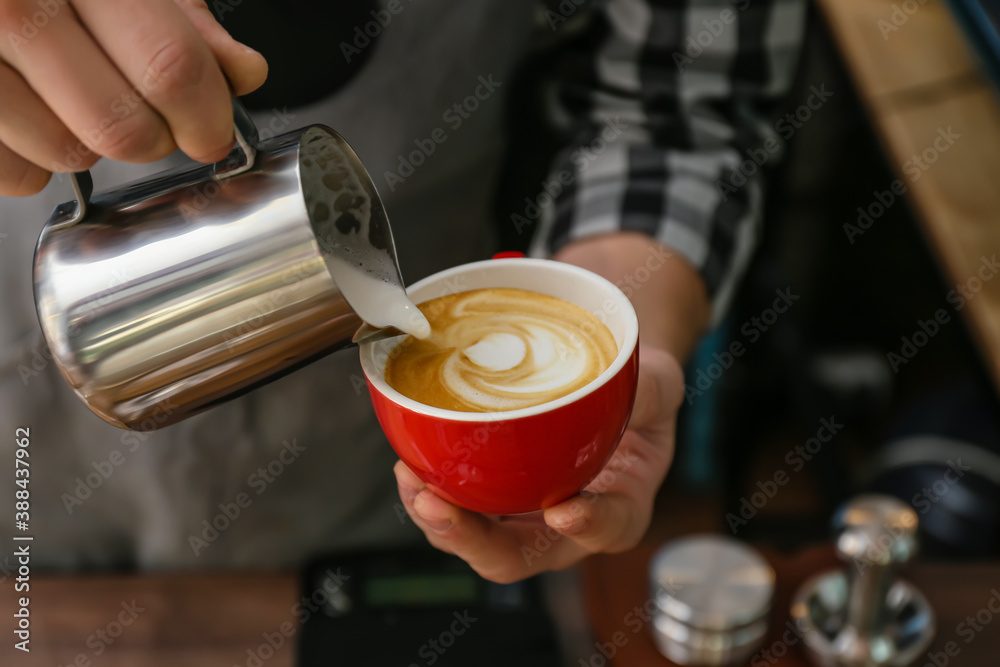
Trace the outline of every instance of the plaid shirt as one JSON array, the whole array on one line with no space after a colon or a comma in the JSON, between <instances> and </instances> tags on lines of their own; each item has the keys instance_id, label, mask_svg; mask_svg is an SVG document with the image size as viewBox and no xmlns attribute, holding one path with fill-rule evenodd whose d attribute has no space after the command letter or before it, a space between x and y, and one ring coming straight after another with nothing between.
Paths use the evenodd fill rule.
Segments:
<instances>
[{"instance_id":1,"label":"plaid shirt","mask_svg":"<svg viewBox=\"0 0 1000 667\"><path fill-rule=\"evenodd\" d=\"M619 230L641 231L657 239L699 269L713 302L713 324L721 319L753 252L762 216L760 165L752 156L778 154L781 148L777 124L766 122L768 107L779 101L790 85L804 31L806 8L802 0L607 0L574 18L550 9L545 20L560 31L579 21L578 37L567 50L550 85L550 119L555 130L565 135L568 147L557 158L550 175L566 185L544 208L531 254L554 252L570 241Z\"/></svg>"}]
</instances>

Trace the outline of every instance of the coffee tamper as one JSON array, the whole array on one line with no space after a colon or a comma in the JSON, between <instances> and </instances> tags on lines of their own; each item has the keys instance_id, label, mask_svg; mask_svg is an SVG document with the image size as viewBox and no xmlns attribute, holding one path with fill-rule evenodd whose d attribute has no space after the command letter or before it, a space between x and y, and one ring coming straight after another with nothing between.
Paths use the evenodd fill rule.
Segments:
<instances>
[{"instance_id":1,"label":"coffee tamper","mask_svg":"<svg viewBox=\"0 0 1000 667\"><path fill-rule=\"evenodd\" d=\"M912 664L926 649L934 636L935 618L928 601L913 585L896 577L896 569L913 559L917 551L917 515L913 509L894 497L882 495L862 495L848 502L835 514L833 522L838 557L847 564L845 569L825 572L810 579L796 592L791 609L792 619L801 633L809 654L814 663L823 667L865 667L888 666L901 667Z\"/></svg>"},{"instance_id":2,"label":"coffee tamper","mask_svg":"<svg viewBox=\"0 0 1000 667\"><path fill-rule=\"evenodd\" d=\"M698 535L675 540L663 547L651 560L650 581L655 608L651 628L654 641L661 653L676 663L684 665L722 665L743 663L760 645L766 636L775 580L774 570L754 549L732 538L716 535Z\"/></svg>"}]
</instances>

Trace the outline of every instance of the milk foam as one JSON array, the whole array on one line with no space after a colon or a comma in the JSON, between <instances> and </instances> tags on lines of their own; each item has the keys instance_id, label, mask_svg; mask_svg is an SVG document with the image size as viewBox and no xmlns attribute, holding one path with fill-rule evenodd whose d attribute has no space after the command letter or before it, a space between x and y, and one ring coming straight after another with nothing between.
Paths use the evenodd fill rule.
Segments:
<instances>
[{"instance_id":1,"label":"milk foam","mask_svg":"<svg viewBox=\"0 0 1000 667\"><path fill-rule=\"evenodd\" d=\"M330 274L352 308L362 320L375 327L395 327L420 339L430 336L430 326L424 316L407 297L395 259L394 245L381 203L360 160L346 144L321 127L313 127L303 133L299 166L305 202L314 236Z\"/></svg>"},{"instance_id":2,"label":"milk foam","mask_svg":"<svg viewBox=\"0 0 1000 667\"><path fill-rule=\"evenodd\" d=\"M405 395L430 405L465 411L501 411L518 409L554 400L588 384L609 366L617 354L617 346L609 330L589 312L573 304L550 296L519 289L493 288L472 291L433 300L419 306L431 322L433 333L427 341L404 340L386 366L386 381Z\"/></svg>"},{"instance_id":3,"label":"milk foam","mask_svg":"<svg viewBox=\"0 0 1000 667\"><path fill-rule=\"evenodd\" d=\"M522 363L527 352L527 347L522 339L507 333L488 334L472 346L466 347L463 351L464 355L477 366L492 371L503 371L512 369Z\"/></svg>"},{"instance_id":4,"label":"milk foam","mask_svg":"<svg viewBox=\"0 0 1000 667\"><path fill-rule=\"evenodd\" d=\"M349 265L337 258L328 258L327 263L328 268L338 287L356 297L351 305L360 318L374 327L394 327L419 339L425 339L431 334L431 327L425 316L409 299L401 286L387 282Z\"/></svg>"}]
</instances>

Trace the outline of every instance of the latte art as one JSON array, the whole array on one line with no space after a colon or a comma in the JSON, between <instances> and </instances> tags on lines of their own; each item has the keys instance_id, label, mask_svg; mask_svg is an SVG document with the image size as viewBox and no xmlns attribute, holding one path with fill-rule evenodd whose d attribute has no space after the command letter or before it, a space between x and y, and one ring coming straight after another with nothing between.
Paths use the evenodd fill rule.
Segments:
<instances>
[{"instance_id":1,"label":"latte art","mask_svg":"<svg viewBox=\"0 0 1000 667\"><path fill-rule=\"evenodd\" d=\"M432 335L423 341L407 336L386 365L386 381L399 392L424 404L452 410L477 412L514 410L544 403L573 392L591 382L610 366L618 352L615 340L606 326L585 309L558 298L530 291L510 288L488 288L446 296L418 305L431 324Z\"/></svg>"}]
</instances>

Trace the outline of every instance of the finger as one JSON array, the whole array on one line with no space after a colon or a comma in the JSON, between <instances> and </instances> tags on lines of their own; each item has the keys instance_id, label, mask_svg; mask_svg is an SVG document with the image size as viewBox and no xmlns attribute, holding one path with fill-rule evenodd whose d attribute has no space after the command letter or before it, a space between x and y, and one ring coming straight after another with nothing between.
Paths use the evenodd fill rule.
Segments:
<instances>
[{"instance_id":1,"label":"finger","mask_svg":"<svg viewBox=\"0 0 1000 667\"><path fill-rule=\"evenodd\" d=\"M428 489L424 489L414 498L414 509L418 524L430 527L429 541L438 548L451 552L464 560L483 577L498 583L508 583L522 579L546 568L543 562L529 564L522 554L522 544L521 533L514 528L495 522L487 517L458 507L444 500ZM544 562L550 562L556 554L550 553Z\"/></svg>"},{"instance_id":2,"label":"finger","mask_svg":"<svg viewBox=\"0 0 1000 667\"><path fill-rule=\"evenodd\" d=\"M63 4L45 26L37 30L32 39L21 42L14 49L8 40L0 40L0 56L22 74L25 80L68 129L89 149L101 155L128 161L149 161L164 157L174 150L173 140L163 119L145 104L128 105L133 89L80 23L72 7ZM53 167L60 170L70 170L73 165ZM14 20L10 15L4 21Z\"/></svg>"},{"instance_id":3,"label":"finger","mask_svg":"<svg viewBox=\"0 0 1000 667\"><path fill-rule=\"evenodd\" d=\"M166 121L179 148L194 159L205 162L221 160L228 154L234 143L232 110L228 85L212 52L182 11L172 0L75 0L74 5L86 27L135 89Z\"/></svg>"},{"instance_id":4,"label":"finger","mask_svg":"<svg viewBox=\"0 0 1000 667\"><path fill-rule=\"evenodd\" d=\"M426 487L425 483L400 460L394 465L394 473L396 477L400 497L405 506L410 506L418 493Z\"/></svg>"},{"instance_id":5,"label":"finger","mask_svg":"<svg viewBox=\"0 0 1000 667\"><path fill-rule=\"evenodd\" d=\"M443 534L449 531L453 524L451 520L452 513L446 511L439 520L436 513L425 515L416 510L416 499L422 494L427 493L435 497L433 493L422 480L405 465L402 461L398 461L394 468L400 495L405 507L409 510L414 521L426 532L436 534ZM455 506L446 503L450 508Z\"/></svg>"},{"instance_id":6,"label":"finger","mask_svg":"<svg viewBox=\"0 0 1000 667\"><path fill-rule=\"evenodd\" d=\"M398 461L394 468L401 497L406 507L414 510L413 517L422 527L428 529L433 535L443 535L451 531L455 524L463 519L462 514L464 510L436 496L426 484L401 461Z\"/></svg>"},{"instance_id":7,"label":"finger","mask_svg":"<svg viewBox=\"0 0 1000 667\"><path fill-rule=\"evenodd\" d=\"M534 563L534 568L521 555L522 541L516 531L493 521L482 515L461 509L437 496L402 462L397 462L395 470L404 505L414 522L424 533L430 543L438 549L460 556L483 577L503 584L522 579L546 568L545 563L550 562L555 554L546 554L545 562Z\"/></svg>"},{"instance_id":8,"label":"finger","mask_svg":"<svg viewBox=\"0 0 1000 667\"><path fill-rule=\"evenodd\" d=\"M650 427L672 427L674 418L683 398L683 372L679 364L673 356L666 352L657 348L643 346L639 353L639 370L635 402L629 424L629 429L640 430Z\"/></svg>"},{"instance_id":9,"label":"finger","mask_svg":"<svg viewBox=\"0 0 1000 667\"><path fill-rule=\"evenodd\" d=\"M648 525L649 512L635 506L635 501L621 493L613 493L577 496L546 510L544 516L546 524L591 553L604 552L614 553L628 550L638 544Z\"/></svg>"},{"instance_id":10,"label":"finger","mask_svg":"<svg viewBox=\"0 0 1000 667\"><path fill-rule=\"evenodd\" d=\"M452 553L444 544L435 543L435 531L420 516L413 507L416 496L427 487L402 461L397 461L394 467L394 471L397 481L399 496L409 517L414 523L425 535L432 545L441 550Z\"/></svg>"},{"instance_id":11,"label":"finger","mask_svg":"<svg viewBox=\"0 0 1000 667\"><path fill-rule=\"evenodd\" d=\"M215 18L203 0L174 0L208 45L218 62L237 96L245 95L259 88L266 79L268 71L267 62L259 52L235 40Z\"/></svg>"},{"instance_id":12,"label":"finger","mask_svg":"<svg viewBox=\"0 0 1000 667\"><path fill-rule=\"evenodd\" d=\"M45 170L22 157L0 142L0 196L29 196L40 192L51 178L51 173Z\"/></svg>"},{"instance_id":13,"label":"finger","mask_svg":"<svg viewBox=\"0 0 1000 667\"><path fill-rule=\"evenodd\" d=\"M97 156L81 145L79 141L53 113L15 70L0 61L0 90L4 91L4 100L0 107L0 141L24 158L43 168L57 164L65 164L71 161L70 156L77 153L80 159L73 166L74 171L90 168L97 161Z\"/></svg>"}]
</instances>

